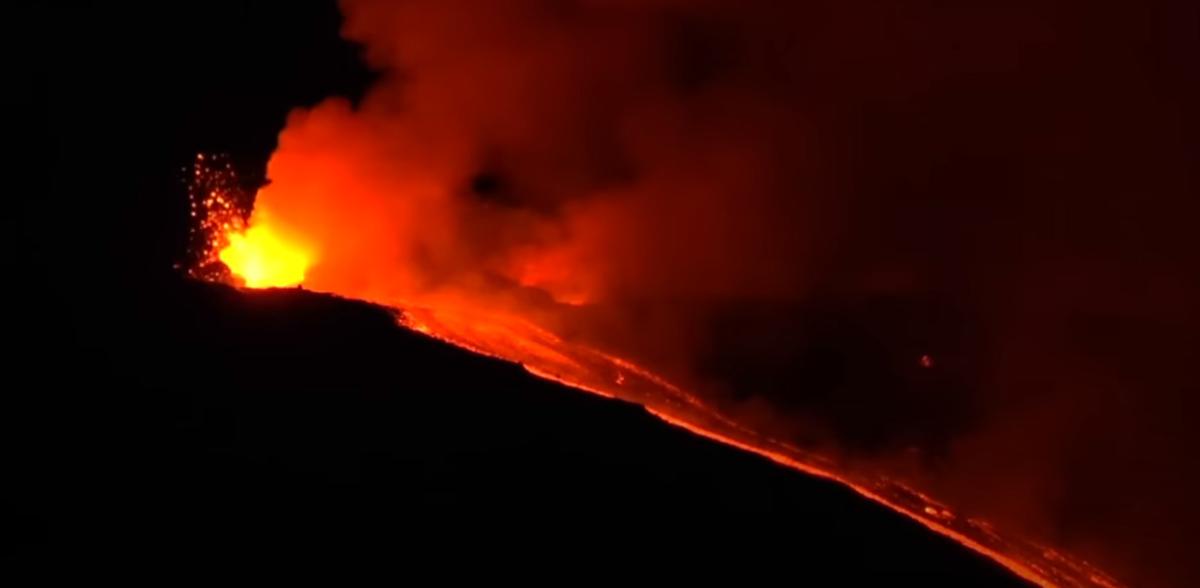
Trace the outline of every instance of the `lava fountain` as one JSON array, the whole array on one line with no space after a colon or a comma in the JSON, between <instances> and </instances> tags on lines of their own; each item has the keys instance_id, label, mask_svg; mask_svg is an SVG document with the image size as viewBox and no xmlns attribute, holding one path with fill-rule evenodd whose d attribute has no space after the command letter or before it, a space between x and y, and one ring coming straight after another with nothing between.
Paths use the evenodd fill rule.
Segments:
<instances>
[{"instance_id":1,"label":"lava fountain","mask_svg":"<svg viewBox=\"0 0 1200 588\"><path fill-rule=\"evenodd\" d=\"M276 234L268 224L250 226L243 232L232 232L227 235L228 245L218 253L218 257L234 275L240 277L246 287L256 288L296 286L303 282L305 272L311 261L308 254L300 247Z\"/></svg>"}]
</instances>

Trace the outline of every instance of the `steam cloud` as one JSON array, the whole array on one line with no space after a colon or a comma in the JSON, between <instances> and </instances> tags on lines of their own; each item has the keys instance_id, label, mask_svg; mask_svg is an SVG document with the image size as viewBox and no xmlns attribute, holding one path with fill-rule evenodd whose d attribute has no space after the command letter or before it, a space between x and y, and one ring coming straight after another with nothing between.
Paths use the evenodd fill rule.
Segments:
<instances>
[{"instance_id":1,"label":"steam cloud","mask_svg":"<svg viewBox=\"0 0 1200 588\"><path fill-rule=\"evenodd\" d=\"M1200 284L1197 123L1200 41L1195 3L987 2L796 2L644 0L381 1L344 1L346 37L359 42L382 77L359 105L337 98L290 116L254 213L309 245L318 259L306 281L311 287L383 301L459 300L517 309L569 335L634 356L683 381L747 422L911 478L956 505L1091 557L1125 579L1151 585L1200 582L1190 553L1197 521L1196 415Z\"/></svg>"}]
</instances>

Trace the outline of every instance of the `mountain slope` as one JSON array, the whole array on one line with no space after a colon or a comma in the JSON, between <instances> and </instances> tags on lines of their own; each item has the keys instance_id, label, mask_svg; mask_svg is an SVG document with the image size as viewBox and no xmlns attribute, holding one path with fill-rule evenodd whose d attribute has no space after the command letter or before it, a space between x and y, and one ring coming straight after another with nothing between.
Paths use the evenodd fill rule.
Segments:
<instances>
[{"instance_id":1,"label":"mountain slope","mask_svg":"<svg viewBox=\"0 0 1200 588\"><path fill-rule=\"evenodd\" d=\"M743 581L762 574L792 578L815 572L834 574L848 582L903 576L925 584L1012 585L1020 582L987 560L846 489L666 425L639 407L574 391L531 376L518 366L471 354L398 327L385 309L299 290L248 292L180 280L165 280L144 291L94 300L96 312L55 329L47 321L22 365L36 375L14 395L27 403L15 431L19 440L18 497L11 510L22 524L9 554L26 561L65 553L102 557L134 553L213 565L231 562L235 554L373 545L384 562L415 563L448 556L465 564L495 557L516 565L532 557L569 554L573 562L612 569L736 566Z\"/></svg>"}]
</instances>

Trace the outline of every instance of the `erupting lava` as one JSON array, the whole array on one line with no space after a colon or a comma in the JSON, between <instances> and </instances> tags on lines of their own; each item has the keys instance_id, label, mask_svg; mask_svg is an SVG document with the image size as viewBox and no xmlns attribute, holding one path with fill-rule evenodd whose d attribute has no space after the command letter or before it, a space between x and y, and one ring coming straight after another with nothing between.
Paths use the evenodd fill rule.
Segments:
<instances>
[{"instance_id":1,"label":"erupting lava","mask_svg":"<svg viewBox=\"0 0 1200 588\"><path fill-rule=\"evenodd\" d=\"M647 411L669 424L767 458L786 467L843 484L870 500L876 501L969 548L987 556L1027 580L1041 586L1120 586L1116 581L1089 564L1037 543L1001 534L988 522L955 513L951 508L896 479L854 470L845 464L746 427L709 404L638 364L576 341L568 340L507 309L474 307L461 297L429 297L413 300L372 296L333 290L335 294L363 297L397 309L397 320L401 326L480 354L518 363L534 375L603 396L641 404ZM247 206L231 167L223 158L198 156L192 176L193 214L201 238L190 274L201 279L225 281L251 289L300 285L319 262L307 248L281 236L262 213L252 217L238 206ZM919 360L921 367L933 367L933 358L924 354ZM225 271L211 267L224 263Z\"/></svg>"},{"instance_id":2,"label":"erupting lava","mask_svg":"<svg viewBox=\"0 0 1200 588\"><path fill-rule=\"evenodd\" d=\"M251 288L288 287L301 285L313 260L311 251L294 240L286 237L276 228L265 221L262 212L251 227L247 221L251 198L249 190L240 184L236 172L226 156L197 154L189 175L190 216L193 220L191 253L195 256L188 265L188 271L193 277L212 280L234 279L244 286Z\"/></svg>"},{"instance_id":3,"label":"erupting lava","mask_svg":"<svg viewBox=\"0 0 1200 588\"><path fill-rule=\"evenodd\" d=\"M303 282L306 270L310 263L310 255L300 247L283 239L268 224L249 226L244 232L232 232L227 235L228 245L218 252L218 257L230 270L233 274L242 278L246 287L255 288L296 286Z\"/></svg>"}]
</instances>

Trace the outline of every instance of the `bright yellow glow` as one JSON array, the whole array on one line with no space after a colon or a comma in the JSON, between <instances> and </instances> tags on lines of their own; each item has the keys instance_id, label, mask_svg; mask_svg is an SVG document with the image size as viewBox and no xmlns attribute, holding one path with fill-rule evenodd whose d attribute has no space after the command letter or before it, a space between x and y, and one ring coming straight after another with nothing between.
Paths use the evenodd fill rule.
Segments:
<instances>
[{"instance_id":1,"label":"bright yellow glow","mask_svg":"<svg viewBox=\"0 0 1200 588\"><path fill-rule=\"evenodd\" d=\"M246 287L254 288L285 287L302 284L307 269L311 261L308 252L292 243L286 242L267 226L257 225L249 228L242 233L229 233L227 246L219 252L218 257L230 270L234 275L241 277Z\"/></svg>"}]
</instances>

